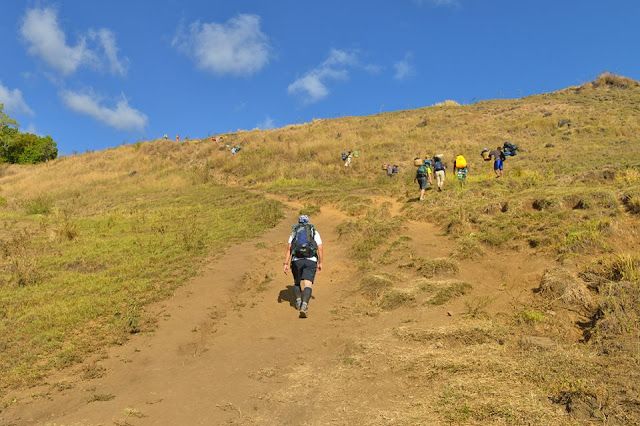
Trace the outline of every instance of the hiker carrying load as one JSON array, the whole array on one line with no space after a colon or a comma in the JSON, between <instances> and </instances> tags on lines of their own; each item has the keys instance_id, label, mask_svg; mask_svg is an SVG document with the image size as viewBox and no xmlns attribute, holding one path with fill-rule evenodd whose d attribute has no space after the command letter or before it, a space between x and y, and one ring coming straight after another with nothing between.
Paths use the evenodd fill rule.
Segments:
<instances>
[{"instance_id":1,"label":"hiker carrying load","mask_svg":"<svg viewBox=\"0 0 640 426\"><path fill-rule=\"evenodd\" d=\"M352 163L353 155L352 151L348 151L344 160L345 161L344 166L346 167L350 167L351 163Z\"/></svg>"},{"instance_id":2,"label":"hiker carrying load","mask_svg":"<svg viewBox=\"0 0 640 426\"><path fill-rule=\"evenodd\" d=\"M503 177L504 162L506 158L503 152L503 148L499 145L496 149L490 152L490 156L494 161L493 167L497 178Z\"/></svg>"},{"instance_id":3,"label":"hiker carrying load","mask_svg":"<svg viewBox=\"0 0 640 426\"><path fill-rule=\"evenodd\" d=\"M294 279L294 285L293 289L295 298L295 307L299 312L300 318L306 318L316 272L322 270L322 262L324 258L323 251L323 244L320 235L311 223L307 215L301 215L298 219L298 223L292 227L292 231L288 241L288 246L283 266L285 275L290 268Z\"/></svg>"},{"instance_id":4,"label":"hiker carrying load","mask_svg":"<svg viewBox=\"0 0 640 426\"><path fill-rule=\"evenodd\" d=\"M503 153L505 157L511 156L515 156L517 155L518 147L514 144L508 141L505 141L503 145Z\"/></svg>"},{"instance_id":5,"label":"hiker carrying load","mask_svg":"<svg viewBox=\"0 0 640 426\"><path fill-rule=\"evenodd\" d=\"M430 166L426 164L420 160L421 163L418 168L413 182L417 182L419 184L420 194L419 200L423 202L424 198L425 190L431 185L432 181L432 172Z\"/></svg>"},{"instance_id":6,"label":"hiker carrying load","mask_svg":"<svg viewBox=\"0 0 640 426\"><path fill-rule=\"evenodd\" d=\"M458 154L455 159L453 163L453 170L460 184L461 189L465 185L468 172L468 167L467 162L465 158L462 154Z\"/></svg>"}]
</instances>

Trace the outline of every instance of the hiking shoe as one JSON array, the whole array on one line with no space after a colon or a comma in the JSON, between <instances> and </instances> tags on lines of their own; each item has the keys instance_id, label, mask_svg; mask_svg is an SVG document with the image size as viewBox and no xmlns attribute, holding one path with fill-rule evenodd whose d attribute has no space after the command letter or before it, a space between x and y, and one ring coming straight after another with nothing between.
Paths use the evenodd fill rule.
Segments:
<instances>
[{"instance_id":1,"label":"hiking shoe","mask_svg":"<svg viewBox=\"0 0 640 426\"><path fill-rule=\"evenodd\" d=\"M308 308L308 304L306 303L302 303L300 310L300 318L307 318Z\"/></svg>"},{"instance_id":2,"label":"hiking shoe","mask_svg":"<svg viewBox=\"0 0 640 426\"><path fill-rule=\"evenodd\" d=\"M302 304L302 299L299 298L295 300L295 306L296 310L300 311Z\"/></svg>"}]
</instances>

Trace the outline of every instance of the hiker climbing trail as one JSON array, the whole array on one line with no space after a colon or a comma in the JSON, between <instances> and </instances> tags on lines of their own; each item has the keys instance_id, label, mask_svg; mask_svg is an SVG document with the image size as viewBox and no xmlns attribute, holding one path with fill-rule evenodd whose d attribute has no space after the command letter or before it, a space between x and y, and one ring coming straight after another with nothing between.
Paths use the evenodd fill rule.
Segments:
<instances>
[{"instance_id":1,"label":"hiker climbing trail","mask_svg":"<svg viewBox=\"0 0 640 426\"><path fill-rule=\"evenodd\" d=\"M436 265L454 249L453 242L440 234L437 228L427 223L408 221L394 238L407 246L387 255L388 262L375 271L363 270L349 257L352 240L339 237L338 225L353 219L326 205L311 218L321 231L326 246L324 268L317 276L310 318L300 321L293 306L291 276L283 276L279 257L301 206L272 196L290 205L286 218L259 239L235 245L214 261L202 275L177 291L174 297L155 307L160 324L155 332L133 337L126 345L109 349L107 359L97 361L102 377L69 380L67 388L42 388L47 398L21 397L0 416L2 424L129 424L133 425L216 424L356 424L373 412L367 424L386 424L402 412L414 412L413 397L429 398L428 388L407 388L407 372L397 372L395 365L421 353L419 348L401 355L397 350L410 344L406 337L415 333L435 332L441 327L477 327L462 323L463 299L490 293L498 310L509 302L503 288L517 277L521 280L534 279L540 264L515 262L505 267L496 267L496 257L447 270ZM373 272L389 282L384 298L376 299L363 284ZM373 203L386 207L390 215L401 215L401 204L378 196ZM413 273L428 265L435 270L429 282ZM439 305L429 301L437 296L445 299ZM469 288L456 286L456 282L469 282ZM63 382L59 377L49 383Z\"/></svg>"}]
</instances>

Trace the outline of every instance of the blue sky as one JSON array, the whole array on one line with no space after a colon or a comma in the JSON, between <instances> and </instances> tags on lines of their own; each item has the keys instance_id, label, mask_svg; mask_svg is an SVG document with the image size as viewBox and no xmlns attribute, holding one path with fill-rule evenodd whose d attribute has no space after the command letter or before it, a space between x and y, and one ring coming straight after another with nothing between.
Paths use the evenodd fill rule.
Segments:
<instances>
[{"instance_id":1,"label":"blue sky","mask_svg":"<svg viewBox=\"0 0 640 426\"><path fill-rule=\"evenodd\" d=\"M314 118L360 115L425 106L450 98L466 104L483 99L520 96L549 91L588 81L606 70L640 79L640 2L636 0L330 0L246 1L112 0L108 2L77 0L37 1L3 0L0 12L0 37L3 49L0 70L0 101L23 129L53 136L63 153L101 148L166 135L194 138L239 129L265 128L308 121Z\"/></svg>"}]
</instances>

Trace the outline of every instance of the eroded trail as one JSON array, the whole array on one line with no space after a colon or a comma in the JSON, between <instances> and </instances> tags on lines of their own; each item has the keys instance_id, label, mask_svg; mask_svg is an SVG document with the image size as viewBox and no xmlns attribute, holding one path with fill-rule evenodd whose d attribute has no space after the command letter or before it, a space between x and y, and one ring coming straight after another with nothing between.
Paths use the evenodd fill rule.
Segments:
<instances>
[{"instance_id":1,"label":"eroded trail","mask_svg":"<svg viewBox=\"0 0 640 426\"><path fill-rule=\"evenodd\" d=\"M415 413L414 398L435 392L427 388L416 389L406 371L399 374L397 370L407 344L398 339L398 331L411 324L431 329L454 324L461 319L462 299L437 307L400 307L392 311L371 313L369 304L356 292L361 274L346 252L350 241L339 240L336 226L347 218L341 213L326 206L313 219L325 242L325 270L319 274L308 319L299 319L291 303L291 277L281 272L284 243L297 212L290 206L287 216L279 225L256 240L234 246L218 259L199 277L179 290L175 296L156 309L160 325L155 332L135 337L125 345L109 349L107 358L98 362L106 371L102 377L76 381L71 388L52 391L44 398L24 398L0 415L3 424L102 425L289 424L381 424L436 420L428 411ZM537 278L542 264L500 266L490 258L461 267L459 276L473 283L475 288L467 297L473 298L481 294L492 294L501 301L495 306L505 306L511 297L503 294L518 279L513 289L516 293L526 291ZM411 250L427 257L447 256L453 243L425 223L410 223L407 232L430 237L413 239ZM402 420L402 412L411 415Z\"/></svg>"}]
</instances>

